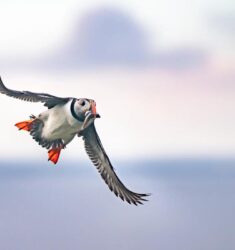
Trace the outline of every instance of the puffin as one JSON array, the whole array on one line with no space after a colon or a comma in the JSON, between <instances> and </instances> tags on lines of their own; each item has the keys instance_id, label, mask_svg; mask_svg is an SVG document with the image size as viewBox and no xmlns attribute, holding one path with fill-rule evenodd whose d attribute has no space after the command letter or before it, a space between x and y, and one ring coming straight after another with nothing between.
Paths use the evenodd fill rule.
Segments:
<instances>
[{"instance_id":1,"label":"puffin","mask_svg":"<svg viewBox=\"0 0 235 250\"><path fill-rule=\"evenodd\" d=\"M58 162L61 152L76 136L82 138L84 142L85 151L92 162L111 191L118 197L130 204L138 205L143 203L150 194L142 193L137 193L130 190L123 184L115 172L110 160L105 150L97 133L94 123L95 119L100 117L96 110L96 103L93 99L68 97L59 97L44 93L36 93L28 91L18 91L7 88L0 77L0 93L11 97L30 102L41 102L48 109L36 116L34 115L30 115L29 119L15 124L18 129L29 132L30 136L42 147L48 149L48 160L55 164Z\"/></svg>"}]
</instances>

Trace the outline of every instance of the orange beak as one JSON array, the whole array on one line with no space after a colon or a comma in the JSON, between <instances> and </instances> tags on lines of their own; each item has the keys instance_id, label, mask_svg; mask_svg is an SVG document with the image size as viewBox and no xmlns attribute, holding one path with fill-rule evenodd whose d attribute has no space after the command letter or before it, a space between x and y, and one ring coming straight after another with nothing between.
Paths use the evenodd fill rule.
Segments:
<instances>
[{"instance_id":1,"label":"orange beak","mask_svg":"<svg viewBox=\"0 0 235 250\"><path fill-rule=\"evenodd\" d=\"M91 104L91 111L93 115L96 115L96 105L95 101L92 101Z\"/></svg>"}]
</instances>

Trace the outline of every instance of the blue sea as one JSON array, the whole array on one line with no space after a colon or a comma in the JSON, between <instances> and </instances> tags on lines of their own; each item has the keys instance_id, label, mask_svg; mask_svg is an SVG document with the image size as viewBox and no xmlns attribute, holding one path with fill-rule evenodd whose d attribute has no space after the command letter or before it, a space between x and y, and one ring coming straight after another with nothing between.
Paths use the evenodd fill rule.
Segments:
<instances>
[{"instance_id":1,"label":"blue sea","mask_svg":"<svg viewBox=\"0 0 235 250\"><path fill-rule=\"evenodd\" d=\"M235 250L235 160L229 159L158 159L152 160L114 162L117 174L127 187L134 191L152 193L148 202L137 207L123 202L110 192L106 185L90 162L62 162L55 166L47 162L14 162L0 161L0 249L7 250L66 250L70 249L93 250L157 250Z\"/></svg>"}]
</instances>

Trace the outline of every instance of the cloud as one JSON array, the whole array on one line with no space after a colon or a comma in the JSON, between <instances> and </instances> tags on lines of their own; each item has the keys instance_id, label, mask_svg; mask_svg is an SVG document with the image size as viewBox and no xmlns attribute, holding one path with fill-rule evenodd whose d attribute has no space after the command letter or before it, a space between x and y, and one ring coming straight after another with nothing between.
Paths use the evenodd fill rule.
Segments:
<instances>
[{"instance_id":1,"label":"cloud","mask_svg":"<svg viewBox=\"0 0 235 250\"><path fill-rule=\"evenodd\" d=\"M210 27L221 35L225 35L229 37L229 38L233 38L234 41L235 37L235 14L231 12L227 12L229 13L219 13L211 15L209 19L209 25Z\"/></svg>"},{"instance_id":2,"label":"cloud","mask_svg":"<svg viewBox=\"0 0 235 250\"><path fill-rule=\"evenodd\" d=\"M202 49L190 47L183 47L181 48L177 48L170 50L162 52L160 52L156 55L155 62L158 67L168 68L179 69L183 69L201 66L205 63L208 57L208 54Z\"/></svg>"},{"instance_id":3,"label":"cloud","mask_svg":"<svg viewBox=\"0 0 235 250\"><path fill-rule=\"evenodd\" d=\"M156 53L154 48L149 45L149 37L141 26L130 16L126 13L120 10L112 8L101 8L92 11L86 15L76 24L72 34L65 45L53 52L50 56L43 60L43 65L55 68L62 68L77 69L86 67L109 66L126 66L130 67L137 66L153 66L178 69L193 67L203 64L207 55L203 50L189 46L165 51L158 50Z\"/></svg>"},{"instance_id":4,"label":"cloud","mask_svg":"<svg viewBox=\"0 0 235 250\"><path fill-rule=\"evenodd\" d=\"M76 25L72 35L66 45L59 50L51 59L57 61L57 65L65 66L66 65L70 67L73 66L93 65L122 64L137 64L149 60L149 48L147 44L146 34L144 32L130 16L118 10L111 8L102 8L91 12L84 16L78 24Z\"/></svg>"}]
</instances>

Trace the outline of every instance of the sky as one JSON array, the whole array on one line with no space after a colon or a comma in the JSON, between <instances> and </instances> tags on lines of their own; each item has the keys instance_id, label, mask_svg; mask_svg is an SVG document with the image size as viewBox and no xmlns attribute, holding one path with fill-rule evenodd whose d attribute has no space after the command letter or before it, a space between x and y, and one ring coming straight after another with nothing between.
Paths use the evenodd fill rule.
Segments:
<instances>
[{"instance_id":1,"label":"sky","mask_svg":"<svg viewBox=\"0 0 235 250\"><path fill-rule=\"evenodd\" d=\"M0 43L1 54L5 54L35 56L42 52L49 50L64 38L70 32L74 22L80 19L86 13L99 7L106 6L119 9L125 13L130 14L140 25L146 29L146 33L151 37L151 45L156 49L190 45L202 47L208 50L211 50L221 56L230 54L233 43L229 38L234 37L234 26L231 24L234 19L234 5L231 0L221 1L208 1L194 0L189 2L185 0L174 1L170 0L162 2L152 0L148 0L144 2L132 0L133 1L103 1L91 0L78 2L73 0L67 1L34 1L16 1L1 1L1 29L3 33ZM224 32L219 31L225 26L232 26ZM220 25L218 25L218 20L220 20ZM7 46L8 50L4 50Z\"/></svg>"},{"instance_id":2,"label":"sky","mask_svg":"<svg viewBox=\"0 0 235 250\"><path fill-rule=\"evenodd\" d=\"M14 124L27 119L30 114L36 115L45 110L42 104L23 102L0 94L0 136L1 140L0 153L0 248L12 250L49 249L124 249L199 250L234 250L234 215L235 201L234 197L235 113L235 78L234 33L235 6L233 1L197 0L188 1L124 0L107 1L89 0L84 1L70 0L0 0L0 75L6 86L13 89L43 92L64 97L70 96L93 98L97 104L97 111L102 117L95 122L98 133L117 174L126 186L136 192L152 194L144 205L136 207L122 202L111 193L86 155L82 140L77 138L62 152L57 167L48 162L46 150L38 146L25 131L18 131Z\"/></svg>"},{"instance_id":3,"label":"sky","mask_svg":"<svg viewBox=\"0 0 235 250\"><path fill-rule=\"evenodd\" d=\"M184 1L157 1L84 1L69 1L1 1L0 8L0 66L2 79L9 88L49 93L61 96L91 97L96 100L98 110L103 118L96 122L98 131L107 151L115 158L137 158L209 156L232 157L235 152L235 136L234 131L235 119L233 108L235 104L234 67L234 6L231 1ZM19 132L13 127L14 123L26 119L32 113L36 115L44 110L40 104L25 103L2 96L0 100L1 107L7 107L7 111L0 109L4 116L1 126L3 131L2 140L5 146L1 148L1 155L8 157L11 150L18 157L23 157L26 151L28 156L46 157L45 152L23 132ZM78 150L82 148L82 144L73 142L63 156L76 159ZM23 140L24 147L20 146ZM87 156L80 154L82 158Z\"/></svg>"},{"instance_id":4,"label":"sky","mask_svg":"<svg viewBox=\"0 0 235 250\"><path fill-rule=\"evenodd\" d=\"M142 206L131 206L117 198L108 189L97 173L87 161L82 164L64 162L64 166L59 168L49 167L43 160L27 164L27 160L22 164L16 164L10 160L1 163L0 172L0 193L1 197L0 216L0 245L1 249L18 250L37 250L94 249L131 250L154 249L169 250L175 249L186 250L219 250L223 249L233 250L235 245L234 232L235 219L234 215L235 201L234 196L235 179L234 162L218 161L156 161L149 163L137 161L132 167L124 162L119 167L119 175L125 183L136 191L147 191L152 193L148 201Z\"/></svg>"}]
</instances>

